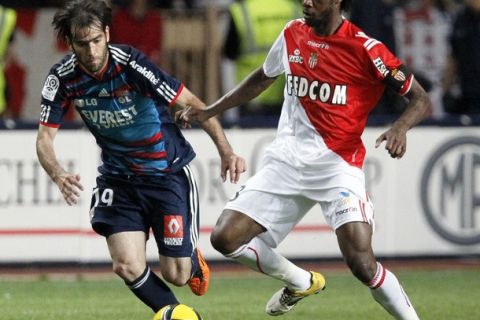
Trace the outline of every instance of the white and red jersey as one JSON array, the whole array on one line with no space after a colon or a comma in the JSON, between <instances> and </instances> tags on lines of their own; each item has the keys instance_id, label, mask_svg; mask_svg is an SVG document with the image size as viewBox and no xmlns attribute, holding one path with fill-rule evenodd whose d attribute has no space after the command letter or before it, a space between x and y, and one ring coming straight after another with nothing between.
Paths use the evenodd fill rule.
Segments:
<instances>
[{"instance_id":1,"label":"white and red jersey","mask_svg":"<svg viewBox=\"0 0 480 320\"><path fill-rule=\"evenodd\" d=\"M286 82L283 105L276 138L272 145L267 149L266 157L272 157L302 170L314 173L322 179L335 180L337 175L340 182L332 182L332 186L345 185L341 175L353 176L363 178L362 167L365 156L365 148L361 139L366 123L368 115L380 98L386 85L393 86L402 96L410 90L413 77L402 64L381 42L369 37L346 19L333 35L323 37L315 34L312 28L305 24L303 18L289 22L273 45L263 66L266 75L273 78L285 72Z\"/></svg>"}]
</instances>

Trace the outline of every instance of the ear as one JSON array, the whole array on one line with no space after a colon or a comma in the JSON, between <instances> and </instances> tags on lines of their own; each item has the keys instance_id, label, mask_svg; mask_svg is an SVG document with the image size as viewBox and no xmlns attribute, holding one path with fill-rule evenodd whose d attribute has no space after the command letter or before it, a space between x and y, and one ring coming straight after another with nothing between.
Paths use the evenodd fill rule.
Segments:
<instances>
[{"instance_id":1,"label":"ear","mask_svg":"<svg viewBox=\"0 0 480 320\"><path fill-rule=\"evenodd\" d=\"M106 42L109 43L110 41L109 26L106 26L105 29Z\"/></svg>"}]
</instances>

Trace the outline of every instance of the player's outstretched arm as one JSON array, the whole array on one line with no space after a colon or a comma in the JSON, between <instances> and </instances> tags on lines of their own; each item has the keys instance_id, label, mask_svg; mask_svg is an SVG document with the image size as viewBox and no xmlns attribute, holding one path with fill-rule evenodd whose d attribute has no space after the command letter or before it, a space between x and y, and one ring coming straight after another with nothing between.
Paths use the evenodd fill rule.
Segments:
<instances>
[{"instance_id":1,"label":"player's outstretched arm","mask_svg":"<svg viewBox=\"0 0 480 320\"><path fill-rule=\"evenodd\" d=\"M36 144L37 155L40 163L52 180L56 183L66 202L70 205L76 204L83 188L82 184L80 182L80 175L66 172L58 162L55 153L53 143L58 129L40 125L38 130Z\"/></svg>"},{"instance_id":2,"label":"player's outstretched arm","mask_svg":"<svg viewBox=\"0 0 480 320\"><path fill-rule=\"evenodd\" d=\"M221 175L222 181L226 181L227 173L229 173L231 183L237 183L239 180L242 173L246 171L246 163L243 158L235 154L225 135L224 131L219 122L215 117L209 117L199 122L200 126L204 129L211 138L216 146L221 159ZM180 110L175 112L176 121L182 123L182 121L177 115L187 111L198 112L200 115L205 109L205 104L186 88L184 88L177 99L175 107Z\"/></svg>"},{"instance_id":3,"label":"player's outstretched arm","mask_svg":"<svg viewBox=\"0 0 480 320\"><path fill-rule=\"evenodd\" d=\"M391 157L400 159L406 153L407 141L406 134L408 130L424 119L427 115L429 110L431 110L431 103L428 95L418 82L414 78L412 85L412 87L406 96L409 100L405 111L401 115L393 124L390 129L383 133L377 138L375 147L378 148L385 140L385 148L389 153Z\"/></svg>"},{"instance_id":4,"label":"player's outstretched arm","mask_svg":"<svg viewBox=\"0 0 480 320\"><path fill-rule=\"evenodd\" d=\"M259 95L269 87L274 82L276 78L271 78L266 76L262 66L254 71L233 89L211 105L200 111L193 109L186 110L182 112L177 112L175 116L177 121L182 122L184 125L193 122L201 122L214 116L219 114L228 109L245 104Z\"/></svg>"}]
</instances>

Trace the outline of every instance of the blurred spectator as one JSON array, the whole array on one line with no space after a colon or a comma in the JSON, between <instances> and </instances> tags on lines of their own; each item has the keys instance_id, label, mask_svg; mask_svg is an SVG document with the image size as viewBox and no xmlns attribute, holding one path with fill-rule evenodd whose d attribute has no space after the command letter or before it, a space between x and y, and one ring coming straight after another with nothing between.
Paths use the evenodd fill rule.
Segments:
<instances>
[{"instance_id":1,"label":"blurred spectator","mask_svg":"<svg viewBox=\"0 0 480 320\"><path fill-rule=\"evenodd\" d=\"M6 89L7 107L3 116L14 119L20 119L22 116L23 107L26 93L25 87L26 79L26 67L19 60L12 47L9 47L5 60L5 69Z\"/></svg>"},{"instance_id":2,"label":"blurred spectator","mask_svg":"<svg viewBox=\"0 0 480 320\"><path fill-rule=\"evenodd\" d=\"M352 4L350 16L350 21L362 28L364 32L373 38L380 41L388 47L391 52L395 53L395 40L393 28L393 13L395 6L395 0L363 0L361 1L354 1Z\"/></svg>"},{"instance_id":3,"label":"blurred spectator","mask_svg":"<svg viewBox=\"0 0 480 320\"><path fill-rule=\"evenodd\" d=\"M13 9L4 7L0 5L0 72L0 116L8 115L7 110L7 83L5 75L5 66L6 60L8 56L10 43L12 41L16 23L16 13Z\"/></svg>"},{"instance_id":4,"label":"blurred spectator","mask_svg":"<svg viewBox=\"0 0 480 320\"><path fill-rule=\"evenodd\" d=\"M451 53L443 80L444 91L448 93L457 78L460 85L461 97L458 103L449 104L447 111L451 113L460 114L480 114L480 82L478 79L480 72L480 0L465 0L465 6L459 11L454 20L453 27L450 39Z\"/></svg>"},{"instance_id":5,"label":"blurred spectator","mask_svg":"<svg viewBox=\"0 0 480 320\"><path fill-rule=\"evenodd\" d=\"M396 47L395 35L393 27L393 15L396 4L396 0L364 0L362 1L354 1L351 8L350 21L360 27L369 36L384 43L390 51L396 54ZM373 111L372 115L387 115L400 114L404 109L406 105L405 100L389 87L386 87L383 95Z\"/></svg>"},{"instance_id":6,"label":"blurred spectator","mask_svg":"<svg viewBox=\"0 0 480 320\"><path fill-rule=\"evenodd\" d=\"M397 56L409 66L417 79L428 92L432 103L431 117L438 118L444 116L443 99L442 76L446 66L449 48L448 43L448 37L451 27L451 15L449 11L443 10L444 3L432 0L405 0L403 6L397 7L394 12L394 28L396 43L396 50Z\"/></svg>"},{"instance_id":7,"label":"blurred spectator","mask_svg":"<svg viewBox=\"0 0 480 320\"><path fill-rule=\"evenodd\" d=\"M153 8L153 0L129 0L125 5L118 8L114 13L112 19L112 27L110 33L112 43L123 43L128 44L144 52L155 64L159 65L161 61L161 44L163 25L162 17L158 9Z\"/></svg>"},{"instance_id":8,"label":"blurred spectator","mask_svg":"<svg viewBox=\"0 0 480 320\"><path fill-rule=\"evenodd\" d=\"M161 8L176 9L190 9L194 8L196 4L196 0L156 0L156 4Z\"/></svg>"},{"instance_id":9,"label":"blurred spectator","mask_svg":"<svg viewBox=\"0 0 480 320\"><path fill-rule=\"evenodd\" d=\"M235 65L236 83L238 83L260 65L262 65L271 46L288 21L301 17L301 5L295 0L237 0L229 8L230 21L224 46L224 54L226 58L234 61ZM249 105L240 107L240 114L271 115L279 115L283 99L284 78L279 77L268 90L263 93Z\"/></svg>"}]
</instances>

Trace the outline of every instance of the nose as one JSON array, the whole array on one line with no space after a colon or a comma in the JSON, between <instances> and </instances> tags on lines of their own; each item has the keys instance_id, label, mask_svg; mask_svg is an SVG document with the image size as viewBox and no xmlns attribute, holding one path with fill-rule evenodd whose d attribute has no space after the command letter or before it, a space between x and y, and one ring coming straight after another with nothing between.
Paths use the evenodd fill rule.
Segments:
<instances>
[{"instance_id":1,"label":"nose","mask_svg":"<svg viewBox=\"0 0 480 320\"><path fill-rule=\"evenodd\" d=\"M94 56L95 48L94 44L93 43L89 43L87 51L90 56Z\"/></svg>"},{"instance_id":2,"label":"nose","mask_svg":"<svg viewBox=\"0 0 480 320\"><path fill-rule=\"evenodd\" d=\"M89 42L85 44L84 44L82 49L85 56L89 57L93 57L95 52L95 46L93 42Z\"/></svg>"}]
</instances>

